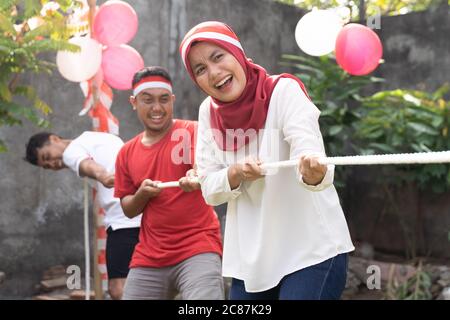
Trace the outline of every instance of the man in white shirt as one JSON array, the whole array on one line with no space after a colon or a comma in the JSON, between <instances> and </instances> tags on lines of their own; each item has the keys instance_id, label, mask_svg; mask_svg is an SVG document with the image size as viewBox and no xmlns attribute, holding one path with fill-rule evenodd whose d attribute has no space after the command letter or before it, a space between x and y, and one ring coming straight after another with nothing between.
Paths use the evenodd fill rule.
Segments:
<instances>
[{"instance_id":1,"label":"man in white shirt","mask_svg":"<svg viewBox=\"0 0 450 320\"><path fill-rule=\"evenodd\" d=\"M121 207L119 198L114 198L114 175L116 157L124 142L117 136L107 133L86 131L74 140L64 139L53 133L43 132L36 134L30 138L26 148L26 160L32 164L46 169L57 170L68 168L75 172L80 178L85 176L95 180L95 186L100 207L106 212L104 221L107 231L106 255L108 276L108 288L112 299L121 299L123 288L129 269L129 263L135 247L139 240L140 215L132 219L125 216Z\"/></svg>"}]
</instances>

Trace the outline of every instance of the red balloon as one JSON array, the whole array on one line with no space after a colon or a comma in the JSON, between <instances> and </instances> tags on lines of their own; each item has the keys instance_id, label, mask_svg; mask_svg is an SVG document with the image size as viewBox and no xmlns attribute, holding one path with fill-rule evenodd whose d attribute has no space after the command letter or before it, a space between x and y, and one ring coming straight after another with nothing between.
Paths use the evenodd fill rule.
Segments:
<instances>
[{"instance_id":1,"label":"red balloon","mask_svg":"<svg viewBox=\"0 0 450 320\"><path fill-rule=\"evenodd\" d=\"M101 5L95 16L93 24L93 32L96 40L105 45L110 46L115 46L127 43L135 36L138 28L138 18L134 9L127 3L123 1L111 0Z\"/></svg>"},{"instance_id":2,"label":"red balloon","mask_svg":"<svg viewBox=\"0 0 450 320\"><path fill-rule=\"evenodd\" d=\"M337 63L346 71L350 74L355 75L366 75L376 69L382 56L382 44L377 34L369 28L363 25L352 23L345 25L340 32L336 40L335 54Z\"/></svg>"},{"instance_id":3,"label":"red balloon","mask_svg":"<svg viewBox=\"0 0 450 320\"><path fill-rule=\"evenodd\" d=\"M119 90L129 90L132 86L132 80L135 73L144 67L144 61L140 54L133 48L127 45L121 45L116 47L109 47L104 50L102 56L102 64L101 64L103 72L104 80L112 87Z\"/></svg>"}]
</instances>

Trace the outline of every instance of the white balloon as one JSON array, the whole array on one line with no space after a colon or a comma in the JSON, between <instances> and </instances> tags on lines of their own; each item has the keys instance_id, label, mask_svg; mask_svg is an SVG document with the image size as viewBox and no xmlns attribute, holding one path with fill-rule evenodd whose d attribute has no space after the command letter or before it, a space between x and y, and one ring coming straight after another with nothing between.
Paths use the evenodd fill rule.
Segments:
<instances>
[{"instance_id":1,"label":"white balloon","mask_svg":"<svg viewBox=\"0 0 450 320\"><path fill-rule=\"evenodd\" d=\"M56 59L56 63L59 71L63 77L70 81L77 82L85 81L93 77L97 72L101 66L102 52L102 45L95 40L88 37L74 37L69 40L70 43L80 46L80 52L58 51Z\"/></svg>"},{"instance_id":2,"label":"white balloon","mask_svg":"<svg viewBox=\"0 0 450 320\"><path fill-rule=\"evenodd\" d=\"M325 55L333 51L335 47L335 43L338 33L343 27L343 22L337 13L331 10L315 10L317 11L312 11L304 15L297 24L295 31L295 38L297 43L301 50L310 55L315 56L320 56Z\"/></svg>"}]
</instances>

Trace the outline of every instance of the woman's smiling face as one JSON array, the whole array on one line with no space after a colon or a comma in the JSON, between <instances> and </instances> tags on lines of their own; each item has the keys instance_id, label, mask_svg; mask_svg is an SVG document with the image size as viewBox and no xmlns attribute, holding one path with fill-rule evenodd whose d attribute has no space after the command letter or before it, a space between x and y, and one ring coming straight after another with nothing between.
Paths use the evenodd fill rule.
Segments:
<instances>
[{"instance_id":1,"label":"woman's smiling face","mask_svg":"<svg viewBox=\"0 0 450 320\"><path fill-rule=\"evenodd\" d=\"M241 65L231 53L221 47L211 43L205 42L199 42L192 46L188 55L188 61L191 67L195 79L200 88L206 93L216 99L222 102L231 102L236 100L240 97L246 86L246 78L244 70Z\"/></svg>"}]
</instances>

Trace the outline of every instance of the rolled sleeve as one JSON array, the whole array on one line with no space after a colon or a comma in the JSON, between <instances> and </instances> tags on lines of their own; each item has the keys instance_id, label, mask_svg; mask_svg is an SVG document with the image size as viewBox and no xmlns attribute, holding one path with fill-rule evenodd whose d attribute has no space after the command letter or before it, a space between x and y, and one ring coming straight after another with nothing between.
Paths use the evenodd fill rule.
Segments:
<instances>
[{"instance_id":1,"label":"rolled sleeve","mask_svg":"<svg viewBox=\"0 0 450 320\"><path fill-rule=\"evenodd\" d=\"M235 199L242 193L241 190L242 182L238 188L231 190L228 178L228 168L224 168L217 172L211 173L205 176L200 178L201 187L203 196L207 204L215 206L228 202Z\"/></svg>"},{"instance_id":2,"label":"rolled sleeve","mask_svg":"<svg viewBox=\"0 0 450 320\"><path fill-rule=\"evenodd\" d=\"M317 185L310 185L306 183L303 181L303 177L299 171L299 170L298 166L295 166L295 171L297 178L297 179L301 186L308 190L313 191L320 191L324 190L332 185L334 181L334 172L335 166L333 165L327 165L327 170L325 175L321 182Z\"/></svg>"}]
</instances>

